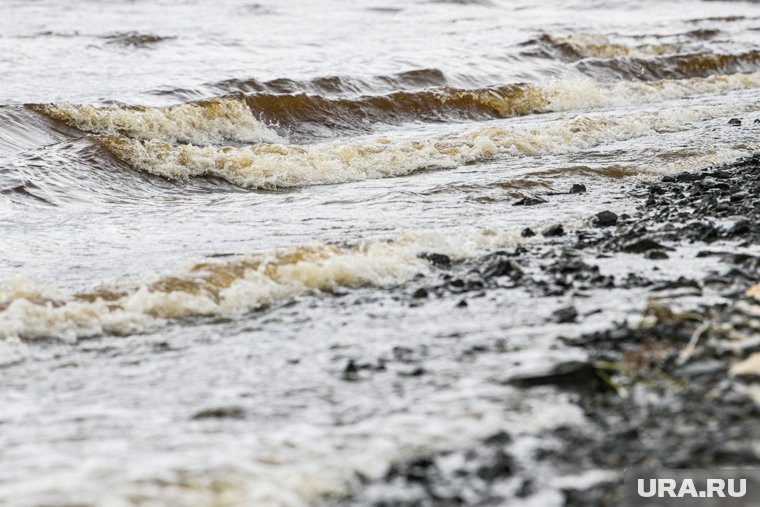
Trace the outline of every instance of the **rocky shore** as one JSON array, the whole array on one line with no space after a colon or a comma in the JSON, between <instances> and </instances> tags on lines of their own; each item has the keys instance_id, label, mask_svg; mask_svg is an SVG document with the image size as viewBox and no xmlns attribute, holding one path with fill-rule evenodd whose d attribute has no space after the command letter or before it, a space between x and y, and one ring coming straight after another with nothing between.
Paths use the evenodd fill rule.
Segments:
<instances>
[{"instance_id":1,"label":"rocky shore","mask_svg":"<svg viewBox=\"0 0 760 507\"><path fill-rule=\"evenodd\" d=\"M589 218L587 226L568 232L561 223L538 230L525 229L523 237L542 235L546 238L463 265L453 265L446 256L432 253L425 258L442 272L438 282L410 290L410 304L423 304L428 297L450 298L455 306L477 305L477 297L497 288L522 289L537 299L571 296L574 303L601 291L645 290L647 303L644 312L592 332L576 333L562 328L600 311L570 304L552 313L552 319L558 326L557 344L567 351L580 350L587 359L560 361L546 371L508 376L506 381L523 390L528 398L548 388L567 392L582 410L589 424L580 427L561 427L541 436L528 453L518 437L505 430L489 437L477 448L428 456L393 466L382 481L366 481L353 497L334 501L331 505L415 506L540 505L548 489L567 506L613 506L622 503L622 469L632 466L650 468L758 467L760 458L760 338L760 154L730 166L664 177L659 181L635 185L631 193L640 203L636 212L629 215L605 211ZM344 379L354 381L366 366L352 362L345 367ZM530 205L552 200L550 194L525 199L517 204ZM699 259L717 261L718 269L700 270ZM574 186L571 193L583 193L586 189ZM674 257L685 269L674 269Z\"/></svg>"}]
</instances>

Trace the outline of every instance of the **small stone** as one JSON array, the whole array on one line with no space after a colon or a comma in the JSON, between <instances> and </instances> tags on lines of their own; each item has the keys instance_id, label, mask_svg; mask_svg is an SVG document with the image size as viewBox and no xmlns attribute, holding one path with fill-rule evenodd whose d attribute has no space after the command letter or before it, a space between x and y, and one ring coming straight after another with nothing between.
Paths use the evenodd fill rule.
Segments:
<instances>
[{"instance_id":1,"label":"small stone","mask_svg":"<svg viewBox=\"0 0 760 507\"><path fill-rule=\"evenodd\" d=\"M577 309L573 306L568 306L557 310L552 314L554 321L558 323L571 323L576 322L578 314Z\"/></svg>"},{"instance_id":2,"label":"small stone","mask_svg":"<svg viewBox=\"0 0 760 507\"><path fill-rule=\"evenodd\" d=\"M487 482L492 482L502 478L512 476L515 465L513 459L508 455L502 452L496 454L492 463L486 464L479 467L476 472L479 478Z\"/></svg>"},{"instance_id":3,"label":"small stone","mask_svg":"<svg viewBox=\"0 0 760 507\"><path fill-rule=\"evenodd\" d=\"M482 442L488 445L499 445L499 446L508 444L512 442L512 438L510 434L503 430L486 437Z\"/></svg>"},{"instance_id":4,"label":"small stone","mask_svg":"<svg viewBox=\"0 0 760 507\"><path fill-rule=\"evenodd\" d=\"M498 259L487 266L483 273L483 277L487 279L494 277L510 276L513 279L518 279L522 277L523 272L519 265L512 261L504 259Z\"/></svg>"},{"instance_id":5,"label":"small stone","mask_svg":"<svg viewBox=\"0 0 760 507\"><path fill-rule=\"evenodd\" d=\"M536 235L536 233L530 228L526 228L522 230L521 235L523 237L532 237Z\"/></svg>"},{"instance_id":6,"label":"small stone","mask_svg":"<svg viewBox=\"0 0 760 507\"><path fill-rule=\"evenodd\" d=\"M405 371L399 371L398 374L399 376L410 377L414 377L423 376L426 372L424 368L422 367L416 367L411 370Z\"/></svg>"},{"instance_id":7,"label":"small stone","mask_svg":"<svg viewBox=\"0 0 760 507\"><path fill-rule=\"evenodd\" d=\"M643 253L647 251L656 249L665 250L666 247L649 238L645 238L640 240L630 242L625 244L622 249L624 252L633 253Z\"/></svg>"},{"instance_id":8,"label":"small stone","mask_svg":"<svg viewBox=\"0 0 760 507\"><path fill-rule=\"evenodd\" d=\"M755 119L753 123L756 124L760 124L760 119Z\"/></svg>"},{"instance_id":9,"label":"small stone","mask_svg":"<svg viewBox=\"0 0 760 507\"><path fill-rule=\"evenodd\" d=\"M618 219L618 215L612 212L606 210L596 214L596 216L593 222L596 227L607 227L612 226L617 224Z\"/></svg>"},{"instance_id":10,"label":"small stone","mask_svg":"<svg viewBox=\"0 0 760 507\"><path fill-rule=\"evenodd\" d=\"M358 380L358 375L359 369L353 359L350 359L344 369L342 374L342 378L347 381L354 381Z\"/></svg>"},{"instance_id":11,"label":"small stone","mask_svg":"<svg viewBox=\"0 0 760 507\"><path fill-rule=\"evenodd\" d=\"M730 376L735 377L747 378L760 377L760 353L754 353L746 359L732 366L729 371Z\"/></svg>"},{"instance_id":12,"label":"small stone","mask_svg":"<svg viewBox=\"0 0 760 507\"><path fill-rule=\"evenodd\" d=\"M451 264L451 258L447 255L435 253L423 253L418 256L428 261L432 264L436 266L445 267L449 267Z\"/></svg>"},{"instance_id":13,"label":"small stone","mask_svg":"<svg viewBox=\"0 0 760 507\"><path fill-rule=\"evenodd\" d=\"M205 409L193 415L192 420L215 419L222 419L226 418L233 419L241 419L245 417L245 411L239 407L217 407L215 408Z\"/></svg>"},{"instance_id":14,"label":"small stone","mask_svg":"<svg viewBox=\"0 0 760 507\"><path fill-rule=\"evenodd\" d=\"M760 301L760 284L757 284L747 290L745 294L748 297L755 298L755 299Z\"/></svg>"},{"instance_id":15,"label":"small stone","mask_svg":"<svg viewBox=\"0 0 760 507\"><path fill-rule=\"evenodd\" d=\"M560 223L555 225L551 226L543 231L543 236L548 237L556 237L563 236L565 233L563 226Z\"/></svg>"},{"instance_id":16,"label":"small stone","mask_svg":"<svg viewBox=\"0 0 760 507\"><path fill-rule=\"evenodd\" d=\"M541 204L548 202L544 199L533 197L526 197L514 203L513 202L513 206L529 206Z\"/></svg>"},{"instance_id":17,"label":"small stone","mask_svg":"<svg viewBox=\"0 0 760 507\"><path fill-rule=\"evenodd\" d=\"M728 121L728 125L735 126L741 126L742 123L741 119L737 118L732 118Z\"/></svg>"},{"instance_id":18,"label":"small stone","mask_svg":"<svg viewBox=\"0 0 760 507\"><path fill-rule=\"evenodd\" d=\"M648 259L653 260L657 260L668 259L669 257L667 253L663 251L659 250L653 250L645 253L645 257Z\"/></svg>"},{"instance_id":19,"label":"small stone","mask_svg":"<svg viewBox=\"0 0 760 507\"><path fill-rule=\"evenodd\" d=\"M585 185L581 184L573 184L569 191L570 194L576 194L585 193L587 190Z\"/></svg>"},{"instance_id":20,"label":"small stone","mask_svg":"<svg viewBox=\"0 0 760 507\"><path fill-rule=\"evenodd\" d=\"M743 219L736 222L733 226L731 230L732 234L741 235L748 233L751 229L751 221Z\"/></svg>"},{"instance_id":21,"label":"small stone","mask_svg":"<svg viewBox=\"0 0 760 507\"><path fill-rule=\"evenodd\" d=\"M460 308L466 307L468 306L468 302L464 299L463 299L459 301L459 302L456 306Z\"/></svg>"},{"instance_id":22,"label":"small stone","mask_svg":"<svg viewBox=\"0 0 760 507\"><path fill-rule=\"evenodd\" d=\"M428 296L428 291L424 288L418 288L412 295L413 298L418 299L427 298Z\"/></svg>"}]
</instances>

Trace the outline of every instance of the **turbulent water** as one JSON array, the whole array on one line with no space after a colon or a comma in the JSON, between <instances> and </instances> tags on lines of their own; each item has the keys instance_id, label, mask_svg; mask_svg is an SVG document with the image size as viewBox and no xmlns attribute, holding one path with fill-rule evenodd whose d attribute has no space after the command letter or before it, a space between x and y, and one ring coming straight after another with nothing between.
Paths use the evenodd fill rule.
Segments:
<instances>
[{"instance_id":1,"label":"turbulent water","mask_svg":"<svg viewBox=\"0 0 760 507\"><path fill-rule=\"evenodd\" d=\"M584 418L561 394L550 392L535 400L498 381L505 359L461 359L462 352L487 337L505 336L513 356L528 369L552 361L554 332L541 323L557 306L535 305L523 294L498 291L461 310L448 299L410 307L407 293L437 270L424 256L436 252L460 262L521 243L520 229L560 221L571 228L601 209L627 210L622 183L736 160L757 149L760 117L760 7L753 3L686 0L627 2L613 0L529 1L469 0L388 2L189 0L183 2L79 0L72 2L8 0L0 6L0 404L0 503L10 505L211 505L302 506L348 495L365 479L381 477L393 462L443 450L462 448L503 427L526 435ZM405 347L426 351L427 375L413 375L406 360L395 362L384 379L351 384L340 377L347 360L397 355ZM540 206L511 206L538 191L564 191L577 182L589 192ZM626 314L638 302L599 297L607 317ZM535 505L556 505L557 495L549 491ZM727 124L732 117L744 119L741 130Z\"/></svg>"}]
</instances>

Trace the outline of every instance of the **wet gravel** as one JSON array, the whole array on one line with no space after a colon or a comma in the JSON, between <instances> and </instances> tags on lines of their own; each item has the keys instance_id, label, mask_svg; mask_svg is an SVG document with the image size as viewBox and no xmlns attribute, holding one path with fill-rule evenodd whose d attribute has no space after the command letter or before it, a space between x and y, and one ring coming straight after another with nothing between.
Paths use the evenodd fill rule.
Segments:
<instances>
[{"instance_id":1,"label":"wet gravel","mask_svg":"<svg viewBox=\"0 0 760 507\"><path fill-rule=\"evenodd\" d=\"M582 298L590 291L645 288L651 296L644 312L624 322L611 322L607 329L583 334L564 333L557 339L563 346L584 351L589 360L560 362L550 370L509 380L531 397L548 388L569 392L587 418L587 425L560 428L542 436L527 454L506 431L493 435L473 449L423 457L393 466L382 481L366 482L353 497L338 500L334 505L410 506L474 506L514 504L533 498L540 505L548 489L566 506L613 506L622 503L622 470L627 467L661 468L752 467L760 466L760 424L760 362L747 359L760 350L760 302L747 292L760 281L760 222L760 154L733 165L663 177L660 181L636 185L630 192L641 203L633 216L605 211L588 218L588 226L568 233L562 224L554 224L537 233L526 228L522 235L528 238L541 234L546 240L489 255L474 263L453 266L448 257L433 253L423 256L442 272L439 282L412 289L410 300L432 297L451 298L461 307L492 289L523 289L536 298L564 296ZM690 271L690 276L669 277L657 266L680 248L696 259L714 256L721 264L718 272ZM641 268L615 277L600 269L599 260L632 255L652 265L658 277L643 276ZM584 319L574 304L553 312L552 322L564 325ZM346 368L347 379L359 370L354 363ZM539 204L526 198L517 205ZM545 475L556 477L550 488Z\"/></svg>"}]
</instances>

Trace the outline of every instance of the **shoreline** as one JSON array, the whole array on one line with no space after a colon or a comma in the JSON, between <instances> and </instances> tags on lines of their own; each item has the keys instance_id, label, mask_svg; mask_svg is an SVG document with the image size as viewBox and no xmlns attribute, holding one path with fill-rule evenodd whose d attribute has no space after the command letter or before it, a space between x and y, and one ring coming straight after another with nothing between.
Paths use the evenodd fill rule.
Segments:
<instances>
[{"instance_id":1,"label":"shoreline","mask_svg":"<svg viewBox=\"0 0 760 507\"><path fill-rule=\"evenodd\" d=\"M526 457L520 437L504 430L483 440L482 445L465 451L444 452L393 465L382 481L368 481L352 496L327 505L417 506L428 505L497 505L506 500L520 505L550 491L567 506L616 505L622 501L622 470L627 467L665 468L750 467L760 465L760 456L751 446L760 439L760 429L753 422L760 413L760 339L760 248L760 198L754 190L760 187L760 154L734 164L710 168L697 173L683 173L636 185L631 192L640 205L633 217L604 211L591 218L589 226L567 235L558 223L541 232L525 230L523 235L544 234L548 241L486 256L465 268L466 278L444 275L444 284L417 289L411 297L423 301L429 294L460 299L459 306L467 306L469 297L496 287L522 288L534 295L555 297L571 292L575 301L587 291L645 288L649 303L638 318L612 322L606 329L574 335L560 331L557 339L565 348L581 351L588 359L579 361L576 354L546 370L505 376L505 382L524 389L527 397L548 387L569 394L587 417L587 426L560 428L539 436L543 442ZM685 249L695 260L711 257L720 260L717 272L692 270L693 277L666 276L657 265ZM590 314L570 305L552 313L557 324L580 322ZM627 278L606 275L597 262L630 264ZM429 261L445 267L448 263L443 257L430 254ZM655 278L641 274L659 272Z\"/></svg>"}]
</instances>

